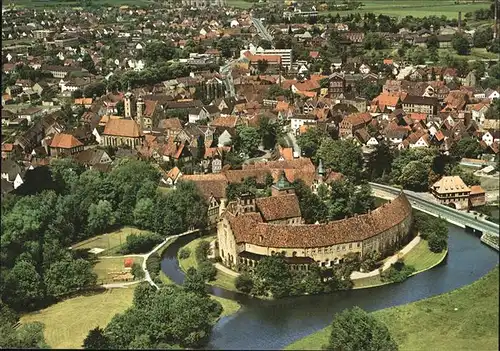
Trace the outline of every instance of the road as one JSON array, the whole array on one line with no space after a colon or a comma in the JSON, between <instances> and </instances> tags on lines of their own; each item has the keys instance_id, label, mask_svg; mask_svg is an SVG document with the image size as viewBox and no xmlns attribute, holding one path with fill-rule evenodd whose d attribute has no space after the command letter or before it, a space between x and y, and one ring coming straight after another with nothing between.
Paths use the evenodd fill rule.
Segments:
<instances>
[{"instance_id":1,"label":"road","mask_svg":"<svg viewBox=\"0 0 500 351\"><path fill-rule=\"evenodd\" d=\"M260 35L262 38L272 43L273 39L273 38L266 28L262 23L260 19L252 17L251 19Z\"/></svg>"},{"instance_id":2,"label":"road","mask_svg":"<svg viewBox=\"0 0 500 351\"><path fill-rule=\"evenodd\" d=\"M407 190L403 190L413 207L417 209L437 217L438 216L444 218L449 222L464 228L466 226L480 231L484 233L488 233L494 236L499 236L499 225L469 213L460 211L450 208L450 207L435 203L427 199L427 195L422 194ZM401 190L396 188L381 184L374 183L370 183L374 191L380 191L395 195L399 194Z\"/></svg>"},{"instance_id":3,"label":"road","mask_svg":"<svg viewBox=\"0 0 500 351\"><path fill-rule=\"evenodd\" d=\"M287 142L288 146L293 148L294 153L294 157L296 155L301 156L301 150L298 144L295 136L292 131L288 131L284 138Z\"/></svg>"},{"instance_id":4,"label":"road","mask_svg":"<svg viewBox=\"0 0 500 351\"><path fill-rule=\"evenodd\" d=\"M220 68L220 72L224 81L226 89L226 91L229 93L229 97L236 97L234 83L232 75L232 67L233 63L237 60L230 60L230 61Z\"/></svg>"}]
</instances>

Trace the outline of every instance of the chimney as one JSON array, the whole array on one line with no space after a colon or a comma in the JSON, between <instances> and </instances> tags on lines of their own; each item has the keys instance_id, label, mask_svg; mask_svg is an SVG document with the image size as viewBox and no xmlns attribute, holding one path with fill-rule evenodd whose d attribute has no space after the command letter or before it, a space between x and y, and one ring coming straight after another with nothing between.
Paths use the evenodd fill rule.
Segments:
<instances>
[{"instance_id":1,"label":"chimney","mask_svg":"<svg viewBox=\"0 0 500 351\"><path fill-rule=\"evenodd\" d=\"M461 33L461 27L462 17L462 13L460 10L458 13L458 32Z\"/></svg>"}]
</instances>

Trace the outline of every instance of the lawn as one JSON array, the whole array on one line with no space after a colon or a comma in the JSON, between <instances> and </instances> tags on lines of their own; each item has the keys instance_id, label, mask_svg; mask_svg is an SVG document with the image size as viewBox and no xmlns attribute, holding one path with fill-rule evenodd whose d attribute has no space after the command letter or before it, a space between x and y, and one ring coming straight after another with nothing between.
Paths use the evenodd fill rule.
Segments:
<instances>
[{"instance_id":1,"label":"lawn","mask_svg":"<svg viewBox=\"0 0 500 351\"><path fill-rule=\"evenodd\" d=\"M498 266L484 277L470 285L461 288L448 293L401 306L376 311L372 314L386 324L401 350L417 351L418 350L498 350L498 340L499 314L498 310L499 288L499 270ZM329 336L329 327L328 327L286 346L287 350L320 350L321 346L327 343Z\"/></svg>"},{"instance_id":2,"label":"lawn","mask_svg":"<svg viewBox=\"0 0 500 351\"><path fill-rule=\"evenodd\" d=\"M339 13L341 16L356 12L363 13L372 12L376 14L381 14L393 16L399 16L403 17L409 15L414 17L435 16L445 16L449 18L457 18L459 10L464 18L465 13L489 7L489 2L483 2L455 4L455 0L440 0L438 1L432 0L365 0L361 2L364 4L360 9L351 11L335 11L323 12L320 14L325 14L330 13L335 14Z\"/></svg>"},{"instance_id":3,"label":"lawn","mask_svg":"<svg viewBox=\"0 0 500 351\"><path fill-rule=\"evenodd\" d=\"M21 323L38 321L45 324L45 329L44 333L47 343L53 348L64 348L69 349L76 348L80 348L84 339L87 335L88 331L98 326L104 328L110 321L115 314L122 312L132 305L134 288L121 288L108 290L104 292L95 293L85 296L79 296L58 303L38 312L33 313L22 316Z\"/></svg>"},{"instance_id":4,"label":"lawn","mask_svg":"<svg viewBox=\"0 0 500 351\"><path fill-rule=\"evenodd\" d=\"M450 48L441 48L437 51L442 59L447 52L452 56L462 60L473 61L471 60L493 59L498 58L497 54L489 52L484 48L471 48L471 51L469 55L460 55L456 53L456 51Z\"/></svg>"},{"instance_id":5,"label":"lawn","mask_svg":"<svg viewBox=\"0 0 500 351\"><path fill-rule=\"evenodd\" d=\"M434 253L428 249L428 242L425 240L421 240L411 251L404 256L404 261L406 265L410 265L414 267L417 272L428 269L432 267L442 261L446 255L446 251L439 253Z\"/></svg>"},{"instance_id":6,"label":"lawn","mask_svg":"<svg viewBox=\"0 0 500 351\"><path fill-rule=\"evenodd\" d=\"M71 247L74 249L91 249L96 248L104 250L101 254L104 255L112 255L117 253L118 249L126 240L127 236L134 234L140 235L149 232L132 227L124 227L112 232L103 234L86 240L76 244Z\"/></svg>"},{"instance_id":7,"label":"lawn","mask_svg":"<svg viewBox=\"0 0 500 351\"><path fill-rule=\"evenodd\" d=\"M45 8L52 7L77 8L81 8L81 1L76 1L44 0L9 0L2 5L6 6L13 5L17 7L32 8L36 8L41 7ZM92 0L92 7L101 6L122 6L126 5L141 6L146 6L155 2L148 0Z\"/></svg>"},{"instance_id":8,"label":"lawn","mask_svg":"<svg viewBox=\"0 0 500 351\"><path fill-rule=\"evenodd\" d=\"M197 268L197 264L195 256L195 250L197 246L200 242L204 240L209 242L213 241L216 237L216 235L208 235L194 240L190 242L181 248L190 248L190 256L186 259L182 259L178 258L180 267L185 273L191 267ZM226 290L237 291L235 287L235 277L232 276L218 270L215 281L208 282L208 284L226 289Z\"/></svg>"},{"instance_id":9,"label":"lawn","mask_svg":"<svg viewBox=\"0 0 500 351\"><path fill-rule=\"evenodd\" d=\"M117 257L115 258L100 258L94 266L93 270L98 276L98 284L112 283L114 274L109 274L115 272L123 272L127 271L124 266L124 259L127 257ZM135 263L142 265L143 259L142 257L131 257Z\"/></svg>"},{"instance_id":10,"label":"lawn","mask_svg":"<svg viewBox=\"0 0 500 351\"><path fill-rule=\"evenodd\" d=\"M227 0L227 5L231 7L242 9L248 9L252 7L253 3L242 0Z\"/></svg>"}]
</instances>

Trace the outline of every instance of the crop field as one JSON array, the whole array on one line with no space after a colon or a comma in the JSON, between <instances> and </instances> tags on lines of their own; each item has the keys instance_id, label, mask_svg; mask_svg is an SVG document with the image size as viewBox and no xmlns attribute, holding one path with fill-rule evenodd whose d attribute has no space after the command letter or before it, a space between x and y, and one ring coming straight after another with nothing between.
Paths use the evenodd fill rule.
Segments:
<instances>
[{"instance_id":1,"label":"crop field","mask_svg":"<svg viewBox=\"0 0 500 351\"><path fill-rule=\"evenodd\" d=\"M43 8L66 7L79 7L83 6L84 2L83 1L75 0L61 1L63 0L10 0L3 2L2 6L10 6L26 8ZM95 6L103 6L116 7L128 5L129 6L146 6L155 2L150 0L91 0L91 4Z\"/></svg>"}]
</instances>

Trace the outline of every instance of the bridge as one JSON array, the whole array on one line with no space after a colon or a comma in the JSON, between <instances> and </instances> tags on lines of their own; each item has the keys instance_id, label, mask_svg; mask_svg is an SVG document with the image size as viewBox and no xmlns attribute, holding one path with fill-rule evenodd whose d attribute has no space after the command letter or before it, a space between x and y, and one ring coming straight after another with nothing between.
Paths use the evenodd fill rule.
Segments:
<instances>
[{"instance_id":1,"label":"bridge","mask_svg":"<svg viewBox=\"0 0 500 351\"><path fill-rule=\"evenodd\" d=\"M482 218L478 218L473 214L456 210L456 209L436 203L430 201L422 197L422 195L408 190L403 191L412 205L413 208L429 214L436 217L440 217L451 223L466 229L471 229L475 232L479 232L483 234L483 236L490 238L496 238L498 243L499 231L499 225ZM374 193L382 196L387 193L389 198L392 198L400 193L401 189L381 184L373 183L369 182ZM486 243L486 240L481 240ZM496 248L498 251L498 244Z\"/></svg>"},{"instance_id":2,"label":"bridge","mask_svg":"<svg viewBox=\"0 0 500 351\"><path fill-rule=\"evenodd\" d=\"M260 19L252 17L251 19L259 34L262 38L272 43L273 39L273 38L269 32L268 31L266 27L265 27Z\"/></svg>"}]
</instances>

